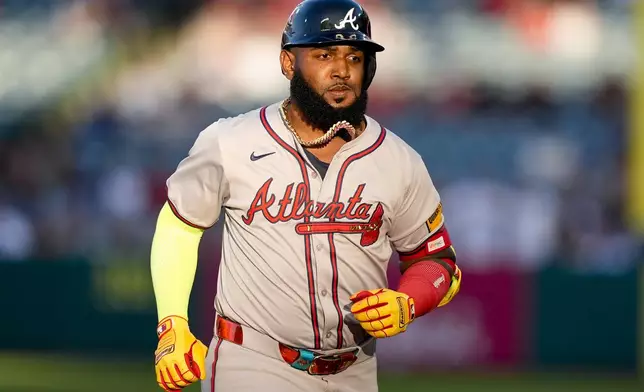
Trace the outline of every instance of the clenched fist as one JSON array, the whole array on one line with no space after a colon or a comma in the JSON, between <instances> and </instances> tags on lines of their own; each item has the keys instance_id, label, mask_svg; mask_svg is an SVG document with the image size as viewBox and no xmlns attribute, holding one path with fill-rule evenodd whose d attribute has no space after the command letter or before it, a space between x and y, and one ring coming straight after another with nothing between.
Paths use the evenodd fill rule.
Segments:
<instances>
[{"instance_id":1,"label":"clenched fist","mask_svg":"<svg viewBox=\"0 0 644 392\"><path fill-rule=\"evenodd\" d=\"M155 355L155 369L158 383L161 388L167 391L179 390L201 379L205 379L205 359L207 352L207 347L192 334L189 328L187 319L177 316L170 316L165 318L158 324L157 333L159 340Z\"/></svg>"},{"instance_id":2,"label":"clenched fist","mask_svg":"<svg viewBox=\"0 0 644 392\"><path fill-rule=\"evenodd\" d=\"M352 304L351 311L364 330L370 335L377 338L389 337L394 336L405 331L409 324L415 319L414 300L407 295L390 289L383 288L381 289L362 291L356 293L350 297Z\"/></svg>"}]
</instances>

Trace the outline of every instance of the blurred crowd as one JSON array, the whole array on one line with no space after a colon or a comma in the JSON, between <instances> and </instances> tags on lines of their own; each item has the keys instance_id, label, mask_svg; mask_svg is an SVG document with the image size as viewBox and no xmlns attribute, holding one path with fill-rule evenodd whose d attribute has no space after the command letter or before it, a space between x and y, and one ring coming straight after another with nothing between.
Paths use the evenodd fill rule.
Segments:
<instances>
[{"instance_id":1,"label":"blurred crowd","mask_svg":"<svg viewBox=\"0 0 644 392\"><path fill-rule=\"evenodd\" d=\"M412 145L422 155L444 200L448 225L462 263L469 268L507 268L534 269L557 262L583 271L617 273L630 268L642 251L642 239L629 231L623 220L625 149L629 130L628 77L636 49L630 28L630 1L444 0L362 1L372 18L374 38L387 48L378 59L378 73L370 93L369 113ZM280 32L296 0L164 0L0 0L0 157L0 259L15 261L81 255L101 263L122 256L146 262L158 210L165 198L165 180L187 152L198 132L215 120L279 100L288 94L288 85L278 69Z\"/></svg>"}]
</instances>

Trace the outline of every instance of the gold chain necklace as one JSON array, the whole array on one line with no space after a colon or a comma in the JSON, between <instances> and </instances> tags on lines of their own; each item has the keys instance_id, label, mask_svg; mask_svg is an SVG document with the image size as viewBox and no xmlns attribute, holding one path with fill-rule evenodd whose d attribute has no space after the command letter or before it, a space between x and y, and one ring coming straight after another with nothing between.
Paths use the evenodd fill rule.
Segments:
<instances>
[{"instance_id":1,"label":"gold chain necklace","mask_svg":"<svg viewBox=\"0 0 644 392\"><path fill-rule=\"evenodd\" d=\"M335 124L323 135L311 141L303 141L288 120L286 113L286 109L290 102L290 98L286 98L279 107L279 112L283 122L296 139L298 143L305 147L312 147L326 145L342 129L346 129L350 135L352 139L355 138L357 132L353 126L347 121L340 121Z\"/></svg>"}]
</instances>

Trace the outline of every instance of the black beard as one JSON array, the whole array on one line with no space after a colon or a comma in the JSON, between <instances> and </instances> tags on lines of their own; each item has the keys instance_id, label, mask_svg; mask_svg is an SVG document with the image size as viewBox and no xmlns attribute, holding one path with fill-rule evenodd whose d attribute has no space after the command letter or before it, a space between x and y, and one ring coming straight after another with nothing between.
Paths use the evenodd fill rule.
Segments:
<instances>
[{"instance_id":1,"label":"black beard","mask_svg":"<svg viewBox=\"0 0 644 392\"><path fill-rule=\"evenodd\" d=\"M325 132L335 124L341 121L348 121L354 128L359 129L364 119L368 102L368 94L366 90L361 91L360 96L350 106L342 108L335 108L326 102L324 98L319 94L308 84L299 70L295 70L294 75L290 83L290 90L291 98L298 107L302 115L304 121L310 126ZM347 131L343 130L338 133L343 139L350 138Z\"/></svg>"}]
</instances>

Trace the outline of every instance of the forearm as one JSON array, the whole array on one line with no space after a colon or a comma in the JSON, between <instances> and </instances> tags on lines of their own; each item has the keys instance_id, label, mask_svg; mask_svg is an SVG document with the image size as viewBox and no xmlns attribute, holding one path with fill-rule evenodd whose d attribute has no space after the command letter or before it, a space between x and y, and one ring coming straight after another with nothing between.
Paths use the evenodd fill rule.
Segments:
<instances>
[{"instance_id":1,"label":"forearm","mask_svg":"<svg viewBox=\"0 0 644 392\"><path fill-rule=\"evenodd\" d=\"M161 211L158 218L151 249L151 273L159 321L170 315L175 315L187 318L189 299L193 284L197 266L199 244L203 234L203 230L189 226L176 217L166 202Z\"/></svg>"},{"instance_id":2,"label":"forearm","mask_svg":"<svg viewBox=\"0 0 644 392\"><path fill-rule=\"evenodd\" d=\"M416 316L419 317L435 309L443 298L449 289L451 281L451 274L443 265L431 260L426 260L415 263L405 270L401 277L398 289L397 291L407 294L414 299Z\"/></svg>"}]
</instances>

